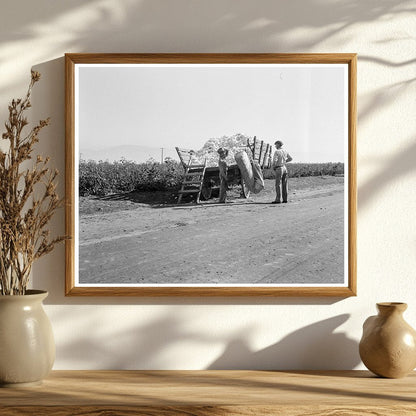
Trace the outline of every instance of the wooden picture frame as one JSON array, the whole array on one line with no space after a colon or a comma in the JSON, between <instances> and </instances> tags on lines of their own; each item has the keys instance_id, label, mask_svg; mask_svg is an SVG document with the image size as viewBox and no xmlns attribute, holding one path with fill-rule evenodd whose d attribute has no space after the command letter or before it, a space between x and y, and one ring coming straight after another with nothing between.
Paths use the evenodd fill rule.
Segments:
<instances>
[{"instance_id":1,"label":"wooden picture frame","mask_svg":"<svg viewBox=\"0 0 416 416\"><path fill-rule=\"evenodd\" d=\"M227 296L320 296L347 297L356 295L356 202L357 198L356 175L356 70L356 54L75 54L71 53L65 55L66 85L66 177L65 181L66 213L66 234L71 237L66 242L66 278L65 291L67 296ZM109 117L103 109L102 96L94 96L94 91L100 91L111 83L102 75L98 76L98 67L109 71L102 74L110 74L110 70L124 71L126 67L133 70L137 68L148 69L164 67L168 78L174 73L180 72L182 68L190 69L190 79L194 79L192 70L198 66L202 67L205 73L206 86L200 88L206 88L207 95L212 88L216 88L210 77L214 75L213 68L224 67L225 71L235 71L239 68L245 69L250 67L254 68L256 80L263 77L265 67L275 72L275 79L279 78L282 83L294 82L288 86L290 94L290 85L299 85L300 84L290 80L293 74L297 75L298 71L317 71L316 75L310 75L310 80L320 79L320 83L313 81L307 81L308 88L317 90L316 94L309 92L307 97L318 97L309 102L303 96L303 91L300 87L296 87L296 94L300 96L292 101L286 97L285 101L295 109L301 104L309 108L305 111L311 114L312 121L305 121L305 131L320 124L320 129L325 130L326 123L335 125L335 119L342 119L342 126L333 126L339 131L343 131L337 139L344 150L342 163L344 175L343 184L343 204L342 213L338 212L337 217L342 218L342 225L338 222L337 229L344 235L339 244L332 243L330 247L335 247L340 258L335 259L336 255L326 254L325 259L321 260L315 271L310 272L311 279L318 278L320 268L330 267L338 260L342 264L343 275L337 283L333 283L329 280L322 283L308 282L259 283L253 282L240 284L234 280L226 283L215 281L204 283L196 283L188 282L183 284L179 281L163 283L152 281L153 276L147 275L141 276L142 281L138 280L132 283L121 283L117 281L121 268L115 264L127 264L131 257L123 263L119 258L113 265L110 258L112 254L104 253L97 248L96 253L102 257L94 267L98 270L94 278L100 279L100 273L109 275L114 279L110 283L102 281L92 283L84 280L80 283L79 239L85 230L79 227L79 205L80 201L79 190L79 183L80 177L79 173L80 163L84 163L83 157L80 153L80 137L86 137L82 131L93 132L97 130L97 135L106 133L98 133L101 124L109 123ZM126 98L123 94L129 94L129 85L121 85L113 90L120 91L120 97L115 96L116 92L108 92L108 104L118 116L122 115L119 107L124 105L129 106L134 105L131 98ZM301 205L303 200L294 194L295 202L277 206L267 205L272 201L266 201L257 205L253 204L253 208L258 207L267 213L271 209L276 209L276 218L284 215L297 209L296 204ZM138 242L139 231L127 231L127 236L105 235L95 239L102 244L110 244L113 238L116 238L115 245L121 245L122 240L130 238L137 242L136 251L137 259L140 259L140 252L146 243ZM173 281L179 276L180 271L175 272L173 268L166 268L162 260L164 256L162 251L158 258L155 254L153 274L157 280L159 265L162 275L166 270L166 276L172 276ZM152 102L153 90L159 89L161 84L170 85L165 79L156 83L137 86L145 97L147 102ZM160 208L159 213L167 206L174 212L179 212L179 208L194 209L202 206L207 211L209 206L202 204L197 205L187 201L186 206L170 204L154 207L152 212L156 212L155 208ZM334 82L340 83L340 89L329 93L330 86L325 84L326 74L339 73L332 71L339 68L343 75L334 75ZM293 243L301 250L303 244L313 247L314 240L328 239L328 235L324 236L320 234L318 230L316 235L311 237L311 241L297 240ZM327 112L329 114L320 114L321 122L311 113L310 107L314 107L316 100L324 102L321 113ZM254 75L250 75L251 78L244 79L243 85L247 85L247 96L243 98L245 103L249 103L252 98L250 91L251 84ZM174 77L175 85L184 82L185 94L198 84L187 84L186 77L182 77L180 82ZM262 274L264 268L270 276L273 265L272 262L263 265L257 265L258 274ZM292 154L295 140L285 137L285 142L288 152ZM328 110L333 98L339 105L336 117L332 115L332 110ZM143 107L137 109L137 114L144 114L142 119L151 119L155 114L144 111ZM217 209L224 209L224 212L232 212L233 206L238 207L238 202L224 205ZM216 91L219 97L229 86L231 81L224 82ZM253 246L257 247L257 239L262 242L262 247L270 247L265 244L261 236L253 236ZM88 229L89 239L86 244L93 246L95 242L93 233ZM269 142L280 137L278 132L275 137L257 137L258 143L265 138ZM321 209L323 213L320 217L325 222L325 203L322 203ZM240 77L240 72L227 73L231 75L229 79ZM189 98L178 93L177 103ZM93 262L94 254L89 254L93 257L89 260L82 260L82 271L85 263ZM131 227L125 211L118 211L123 213L116 218L126 215L126 224ZM237 227L230 213L229 224L234 224L234 233ZM176 249L180 248L181 240L172 237L176 242ZM133 79L140 79L144 72L137 72ZM195 102L193 107L201 106L201 112L205 107L201 103ZM282 103L278 102L279 108L284 110L285 104L282 98ZM140 261L138 261L135 269L139 273L141 269ZM167 163L162 151L161 165ZM211 211L218 208L219 204L210 205ZM117 75L120 80L125 78L124 72ZM91 102L89 107L84 103L84 95L88 97L85 101ZM234 254L234 261L238 266L238 254ZM282 244L280 254L287 255ZM179 153L182 144L175 142ZM167 122L163 118L158 120L156 124ZM137 126L138 122L136 118L132 123L132 126ZM302 257L304 263L308 264L308 257ZM183 120L184 131L186 131L187 121ZM90 84L101 83L94 89ZM305 132L306 137L312 137L312 133ZM264 153L260 150L261 157L264 163ZM210 264L215 264L216 259L210 259ZM96 232L100 232L100 226L96 225ZM198 126L198 122L193 122L192 127ZM268 94L268 90L265 86L264 95ZM250 202L246 202L245 209L252 209L247 207ZM239 108L243 113L244 103ZM129 201L130 205L134 206L135 201ZM184 224L178 221L177 228ZM302 115L295 114L294 120ZM186 275L189 277L193 274L188 271ZM331 97L326 105L326 97ZM328 249L322 247L320 253ZM340 276L340 268L335 272ZM326 274L331 277L331 269ZM302 124L294 121L292 125ZM99 213L95 218L100 221ZM301 219L292 222L301 223ZM254 250L253 260L257 254ZM248 277L254 275L253 270ZM83 88L89 91L85 94ZM199 266L193 269L199 271ZM116 256L121 257L125 252ZM297 279L296 271L293 276ZM242 78L246 72L242 71ZM190 224L193 221L189 221L185 224ZM341 259L340 249L343 253ZM333 144L328 141L328 146ZM336 230L333 234L339 234ZM204 122L200 121L201 127ZM296 160L295 154L294 159L293 164ZM341 96L338 91L342 91ZM94 107L99 109L94 111ZM111 224L111 219L107 219ZM200 264L202 269L202 259ZM109 124L108 129L112 128ZM239 252L238 248L235 253ZM338 115L342 113L342 117ZM188 218L192 218L191 214Z\"/></svg>"}]
</instances>

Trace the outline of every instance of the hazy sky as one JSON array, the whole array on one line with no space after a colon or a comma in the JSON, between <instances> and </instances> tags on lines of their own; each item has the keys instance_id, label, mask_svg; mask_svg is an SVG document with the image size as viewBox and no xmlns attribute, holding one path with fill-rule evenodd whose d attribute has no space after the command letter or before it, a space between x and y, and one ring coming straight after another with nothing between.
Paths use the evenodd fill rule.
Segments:
<instances>
[{"instance_id":1,"label":"hazy sky","mask_svg":"<svg viewBox=\"0 0 416 416\"><path fill-rule=\"evenodd\" d=\"M184 66L140 65L129 66L107 65L78 65L79 149L96 149L124 145L136 145L170 149L176 146L199 150L208 139L239 133L257 137L271 144L278 139L282 140L295 161L313 162L344 161L344 146L347 136L346 98L347 92L347 65L281 65L239 66L188 65Z\"/></svg>"}]
</instances>

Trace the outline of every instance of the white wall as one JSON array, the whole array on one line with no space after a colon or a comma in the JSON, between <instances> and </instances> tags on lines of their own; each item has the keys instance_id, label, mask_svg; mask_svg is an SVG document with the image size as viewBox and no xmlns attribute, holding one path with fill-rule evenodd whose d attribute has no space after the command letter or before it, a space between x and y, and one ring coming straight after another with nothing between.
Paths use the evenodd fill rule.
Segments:
<instances>
[{"instance_id":1,"label":"white wall","mask_svg":"<svg viewBox=\"0 0 416 416\"><path fill-rule=\"evenodd\" d=\"M42 132L40 151L50 155L60 171L64 173L64 74L63 53L68 52L354 52L358 53L358 240L358 297L348 299L290 298L263 299L135 298L64 298L64 246L39 261L34 270L34 286L50 291L45 308L53 323L57 346L55 369L205 369L209 368L348 369L361 367L357 349L364 319L375 312L375 303L379 301L402 301L410 303L405 318L416 328L416 217L416 50L415 46L416 10L414 1L388 0L291 0L212 0L68 0L2 0L0 17L0 119L5 120L8 101L25 93L31 66L42 73L42 81L37 84L33 99L33 119L52 117L53 125ZM64 219L62 211L54 220L55 232L64 233Z\"/></svg>"}]
</instances>

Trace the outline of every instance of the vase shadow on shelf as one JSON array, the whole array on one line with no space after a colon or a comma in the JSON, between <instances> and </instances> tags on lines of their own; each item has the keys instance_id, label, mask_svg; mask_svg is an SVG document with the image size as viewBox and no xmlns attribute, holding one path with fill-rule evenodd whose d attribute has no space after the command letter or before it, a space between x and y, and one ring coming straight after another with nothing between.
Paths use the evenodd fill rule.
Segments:
<instances>
[{"instance_id":1,"label":"vase shadow on shelf","mask_svg":"<svg viewBox=\"0 0 416 416\"><path fill-rule=\"evenodd\" d=\"M295 331L276 343L263 349L256 351L251 350L248 340L241 338L235 339L229 342L222 355L209 365L207 369L212 370L230 369L265 370L273 369L280 370L337 370L352 369L361 362L358 352L358 342L350 338L343 332L335 332L335 330L349 319L350 314L342 314L307 326Z\"/></svg>"}]
</instances>

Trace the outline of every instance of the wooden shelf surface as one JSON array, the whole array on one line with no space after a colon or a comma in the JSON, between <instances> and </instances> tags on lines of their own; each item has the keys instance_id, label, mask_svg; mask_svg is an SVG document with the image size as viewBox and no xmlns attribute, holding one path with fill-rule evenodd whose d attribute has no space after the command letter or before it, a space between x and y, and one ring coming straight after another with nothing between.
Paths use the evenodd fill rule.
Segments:
<instances>
[{"instance_id":1,"label":"wooden shelf surface","mask_svg":"<svg viewBox=\"0 0 416 416\"><path fill-rule=\"evenodd\" d=\"M229 370L225 371L53 371L40 387L0 388L0 415L69 415L73 416L80 415L106 416L121 415L171 416L175 415L197 416L220 415L252 416L271 415L299 416L372 415L401 416L416 415L416 372L402 379L385 379L376 377L366 371L254 371Z\"/></svg>"}]
</instances>

